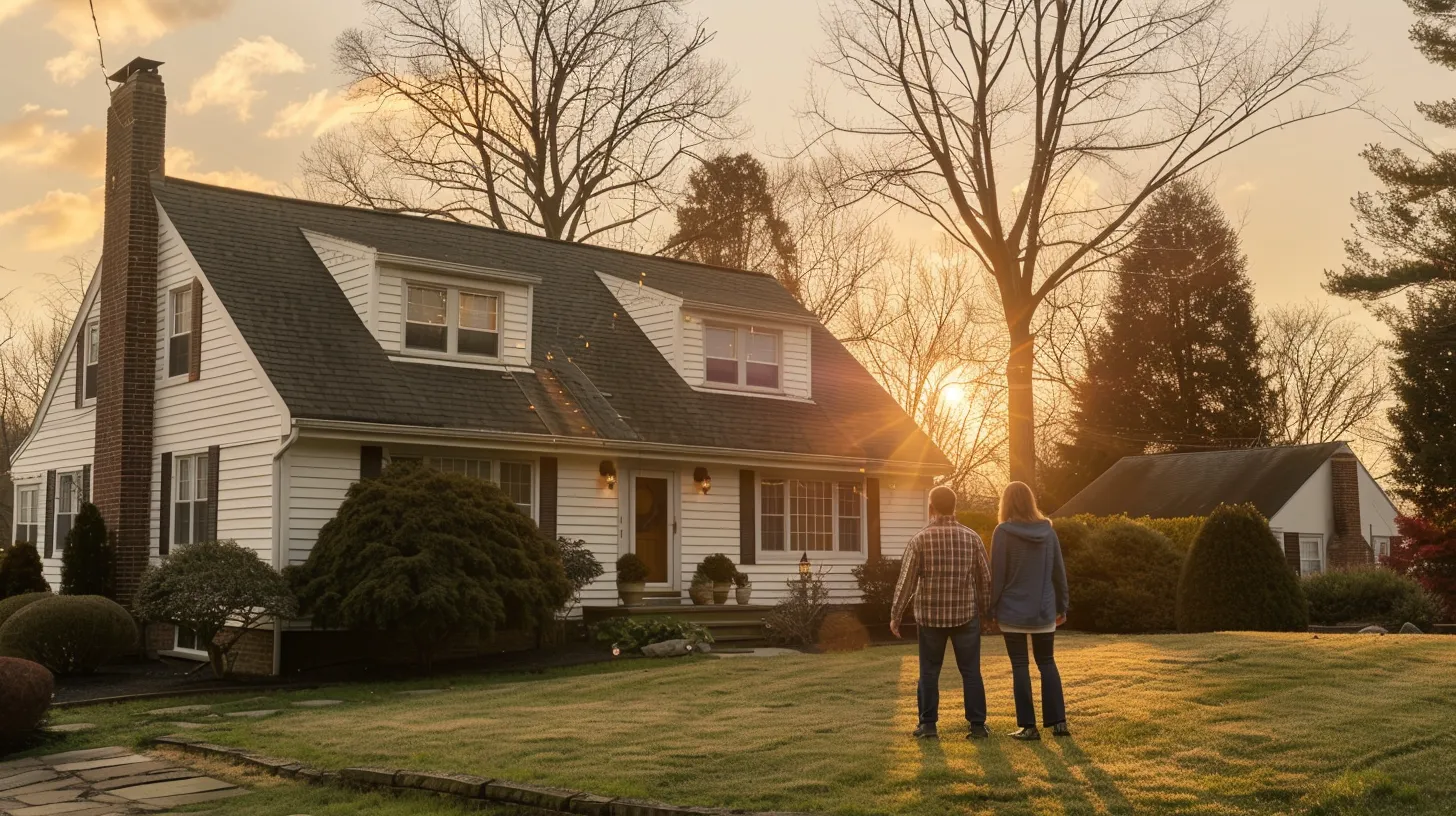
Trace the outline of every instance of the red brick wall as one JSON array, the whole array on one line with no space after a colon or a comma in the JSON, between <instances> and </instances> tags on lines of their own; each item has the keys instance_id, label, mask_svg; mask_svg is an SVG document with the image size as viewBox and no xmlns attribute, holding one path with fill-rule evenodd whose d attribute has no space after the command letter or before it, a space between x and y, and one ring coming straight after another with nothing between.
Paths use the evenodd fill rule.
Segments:
<instances>
[{"instance_id":1,"label":"red brick wall","mask_svg":"<svg viewBox=\"0 0 1456 816\"><path fill-rule=\"evenodd\" d=\"M1356 457L1351 453L1341 451L1330 459L1334 531L1328 546L1329 565L1333 568L1344 568L1366 566L1374 563L1373 550L1361 533L1361 517L1359 499L1358 464Z\"/></svg>"},{"instance_id":2,"label":"red brick wall","mask_svg":"<svg viewBox=\"0 0 1456 816\"><path fill-rule=\"evenodd\" d=\"M105 200L100 291L100 346L92 497L116 539L118 600L128 603L148 562L150 546L150 510L157 315L158 214L150 186L152 172L163 172L166 102L162 79L153 70L135 73L113 92L108 114Z\"/></svg>"}]
</instances>

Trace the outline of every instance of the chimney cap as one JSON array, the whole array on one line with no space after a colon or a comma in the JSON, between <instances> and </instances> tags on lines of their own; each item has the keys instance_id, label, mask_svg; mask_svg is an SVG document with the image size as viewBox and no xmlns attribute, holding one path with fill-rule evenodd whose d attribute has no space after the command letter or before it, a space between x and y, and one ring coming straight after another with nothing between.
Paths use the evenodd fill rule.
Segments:
<instances>
[{"instance_id":1,"label":"chimney cap","mask_svg":"<svg viewBox=\"0 0 1456 816\"><path fill-rule=\"evenodd\" d=\"M123 83L135 74L147 72L154 73L164 62L149 59L142 57L137 57L121 69L109 77L112 82Z\"/></svg>"}]
</instances>

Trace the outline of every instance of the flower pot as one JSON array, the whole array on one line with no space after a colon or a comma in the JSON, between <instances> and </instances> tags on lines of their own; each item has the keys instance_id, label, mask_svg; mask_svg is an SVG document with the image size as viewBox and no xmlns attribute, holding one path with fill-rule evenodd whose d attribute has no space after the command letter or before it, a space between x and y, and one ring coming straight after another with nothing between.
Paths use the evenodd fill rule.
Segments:
<instances>
[{"instance_id":1,"label":"flower pot","mask_svg":"<svg viewBox=\"0 0 1456 816\"><path fill-rule=\"evenodd\" d=\"M749 605L751 597L752 584L735 588L736 602L740 605Z\"/></svg>"},{"instance_id":2,"label":"flower pot","mask_svg":"<svg viewBox=\"0 0 1456 816\"><path fill-rule=\"evenodd\" d=\"M624 606L632 607L642 605L645 593L645 582L617 582L618 592Z\"/></svg>"},{"instance_id":3,"label":"flower pot","mask_svg":"<svg viewBox=\"0 0 1456 816\"><path fill-rule=\"evenodd\" d=\"M714 604L721 605L726 604L733 588L731 582L715 582L712 587Z\"/></svg>"},{"instance_id":4,"label":"flower pot","mask_svg":"<svg viewBox=\"0 0 1456 816\"><path fill-rule=\"evenodd\" d=\"M691 599L695 605L706 605L713 602L714 588L712 584L699 584L690 586L689 594Z\"/></svg>"}]
</instances>

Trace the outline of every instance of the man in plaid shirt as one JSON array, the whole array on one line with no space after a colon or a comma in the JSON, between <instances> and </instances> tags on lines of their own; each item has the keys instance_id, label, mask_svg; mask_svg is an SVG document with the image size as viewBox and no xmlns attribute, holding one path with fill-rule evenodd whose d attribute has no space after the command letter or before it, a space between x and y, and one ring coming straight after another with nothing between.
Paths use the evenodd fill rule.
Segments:
<instances>
[{"instance_id":1,"label":"man in plaid shirt","mask_svg":"<svg viewBox=\"0 0 1456 816\"><path fill-rule=\"evenodd\" d=\"M974 531L958 523L955 517L957 498L953 490L941 485L930 492L930 523L910 540L905 550L891 611L890 631L900 638L900 621L913 596L919 643L918 725L912 736L924 739L938 739L939 679L948 641L955 652L957 665L963 680L965 715L971 727L967 738L987 738L985 693L980 670L980 621L987 618L991 581L984 543Z\"/></svg>"}]
</instances>

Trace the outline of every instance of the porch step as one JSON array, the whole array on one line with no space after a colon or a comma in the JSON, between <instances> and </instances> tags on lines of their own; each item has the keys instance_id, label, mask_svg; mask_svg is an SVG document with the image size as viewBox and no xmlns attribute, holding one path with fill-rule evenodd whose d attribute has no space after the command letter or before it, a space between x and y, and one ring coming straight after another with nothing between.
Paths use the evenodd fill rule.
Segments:
<instances>
[{"instance_id":1,"label":"porch step","mask_svg":"<svg viewBox=\"0 0 1456 816\"><path fill-rule=\"evenodd\" d=\"M736 645L758 645L768 642L762 618L774 607L765 605L693 605L689 603L676 605L664 604L648 604L632 607L587 607L583 610L585 622L591 626L609 618L661 616L673 617L699 624L708 629L717 643L732 643Z\"/></svg>"}]
</instances>

